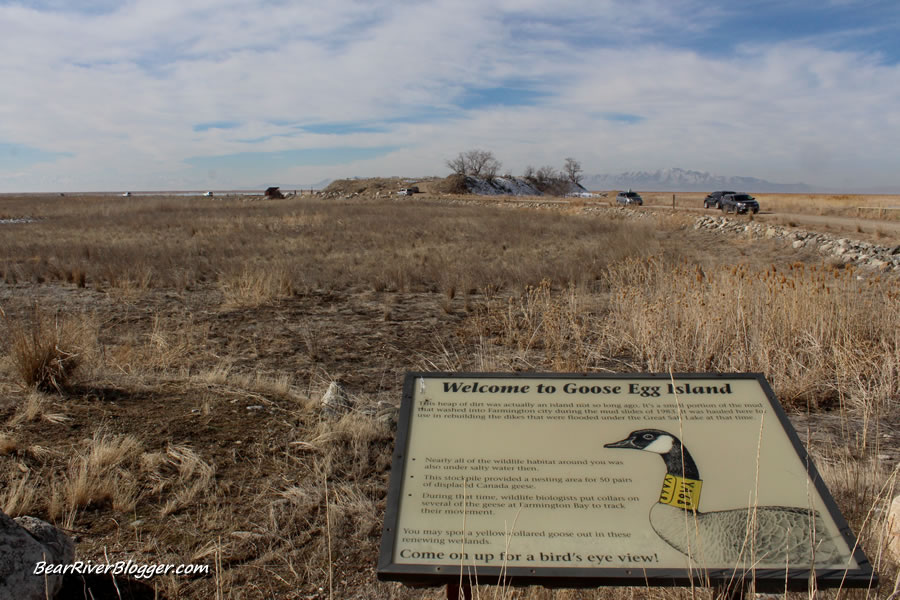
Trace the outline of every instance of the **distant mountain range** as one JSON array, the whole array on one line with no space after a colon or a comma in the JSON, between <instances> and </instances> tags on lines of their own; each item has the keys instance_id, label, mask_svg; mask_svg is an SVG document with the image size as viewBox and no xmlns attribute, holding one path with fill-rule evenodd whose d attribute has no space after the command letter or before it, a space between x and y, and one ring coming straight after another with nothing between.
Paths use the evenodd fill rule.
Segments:
<instances>
[{"instance_id":1,"label":"distant mountain range","mask_svg":"<svg viewBox=\"0 0 900 600\"><path fill-rule=\"evenodd\" d=\"M630 189L642 191L657 191L710 192L716 190L733 190L743 192L772 193L808 193L814 191L814 187L804 183L775 183L752 177L714 175L707 172L670 168L652 172L642 171L635 171L616 174L602 174L585 176L581 183L589 190Z\"/></svg>"}]
</instances>

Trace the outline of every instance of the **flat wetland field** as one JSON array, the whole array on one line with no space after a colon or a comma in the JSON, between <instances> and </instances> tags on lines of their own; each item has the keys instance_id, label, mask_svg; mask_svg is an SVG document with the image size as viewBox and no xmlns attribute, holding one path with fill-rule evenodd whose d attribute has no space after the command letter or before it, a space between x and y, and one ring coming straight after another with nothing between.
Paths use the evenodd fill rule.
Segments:
<instances>
[{"instance_id":1,"label":"flat wetland field","mask_svg":"<svg viewBox=\"0 0 900 600\"><path fill-rule=\"evenodd\" d=\"M900 277L831 263L773 239L732 239L692 227L705 194L677 194L693 211L648 210L644 219L581 200L534 204L423 193L411 198L293 196L282 200L236 197L0 195L0 329L4 342L0 366L0 506L8 515L36 515L71 531L80 560L209 564L209 576L117 581L122 598L207 599L317 598L398 599L444 598L444 589L413 589L376 580L375 573L403 374L409 370L604 372L762 372L771 383L882 581L876 589L786 593L787 598L889 598L898 585L898 565L888 552L887 508L897 493L900 421ZM759 194L764 211L856 219L856 206L900 207L898 197L814 197ZM630 588L589 590L483 589L477 597L536 599L714 598L710 590ZM324 415L319 400L335 380L346 390L354 408L340 419ZM898 243L892 229L876 229L900 211L886 211L865 234L885 245ZM69 578L64 598L84 598L83 582ZM95 580L95 597L117 597L110 581ZM648 206L665 205L666 194L647 194Z\"/></svg>"},{"instance_id":2,"label":"flat wetland field","mask_svg":"<svg viewBox=\"0 0 900 600\"><path fill-rule=\"evenodd\" d=\"M870 218L890 219L900 208L900 195L878 194L823 194L801 193L791 194L769 193L750 194L758 200L763 210L786 213L854 217L859 216ZM653 205L670 205L674 194L677 205L702 209L706 193L698 192L645 192L641 195L647 203ZM899 214L893 218L900 218Z\"/></svg>"}]
</instances>

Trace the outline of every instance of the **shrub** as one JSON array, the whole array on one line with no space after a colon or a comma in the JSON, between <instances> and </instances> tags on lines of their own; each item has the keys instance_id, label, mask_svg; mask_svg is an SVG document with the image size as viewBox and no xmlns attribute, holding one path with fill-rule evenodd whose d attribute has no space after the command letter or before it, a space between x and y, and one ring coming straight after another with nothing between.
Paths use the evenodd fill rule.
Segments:
<instances>
[{"instance_id":1,"label":"shrub","mask_svg":"<svg viewBox=\"0 0 900 600\"><path fill-rule=\"evenodd\" d=\"M0 309L7 332L10 360L21 385L27 389L35 389L46 392L55 391L61 393L71 381L71 377L81 362L79 354L76 350L75 329L69 321L61 321L57 315L51 315L33 306L30 321L26 323L15 321Z\"/></svg>"}]
</instances>

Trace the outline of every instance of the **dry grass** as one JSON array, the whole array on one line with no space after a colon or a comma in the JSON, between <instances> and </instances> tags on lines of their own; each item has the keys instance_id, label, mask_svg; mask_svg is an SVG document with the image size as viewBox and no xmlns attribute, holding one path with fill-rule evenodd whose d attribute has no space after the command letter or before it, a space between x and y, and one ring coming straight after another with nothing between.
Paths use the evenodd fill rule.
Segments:
<instances>
[{"instance_id":1,"label":"dry grass","mask_svg":"<svg viewBox=\"0 0 900 600\"><path fill-rule=\"evenodd\" d=\"M105 291L119 301L135 302L149 290L166 288L185 293L218 282L222 302L230 307L258 305L278 298L320 289L338 290L360 286L380 291L487 290L538 284L548 272L555 283L596 279L607 262L636 253L653 252L652 246L642 251L639 238L603 220L548 214L536 223L532 211L519 208L491 209L475 206L448 206L419 199L407 201L428 212L428 219L408 220L406 205L396 200L353 204L302 197L280 201L259 201L249 204L237 199L137 200L130 206L112 198L74 198L66 203L33 199L26 205L13 205L7 213L26 212L51 220L52 225L26 228L12 225L0 251L0 275L8 284L70 282L73 269L83 273L86 287ZM104 228L96 228L96 215L104 215Z\"/></svg>"},{"instance_id":2,"label":"dry grass","mask_svg":"<svg viewBox=\"0 0 900 600\"><path fill-rule=\"evenodd\" d=\"M62 423L69 419L64 413L54 412L50 412L52 409L54 398L37 390L31 390L26 395L23 402L17 409L13 417L9 420L8 424L14 427L23 423L43 419L51 423Z\"/></svg>"},{"instance_id":3,"label":"dry grass","mask_svg":"<svg viewBox=\"0 0 900 600\"><path fill-rule=\"evenodd\" d=\"M869 218L876 218L895 221L900 219L900 210L887 210L900 207L900 196L892 195L854 195L798 194L760 194L756 196L761 204L765 203L767 209L787 213L826 215Z\"/></svg>"},{"instance_id":4,"label":"dry grass","mask_svg":"<svg viewBox=\"0 0 900 600\"><path fill-rule=\"evenodd\" d=\"M30 514L40 506L39 497L39 488L27 474L23 475L17 467L11 467L9 473L5 475L4 480L9 482L0 495L0 505L7 514L13 517Z\"/></svg>"},{"instance_id":5,"label":"dry grass","mask_svg":"<svg viewBox=\"0 0 900 600\"><path fill-rule=\"evenodd\" d=\"M790 405L833 406L842 402L854 402L864 409L880 411L887 409L900 381L900 287L896 279L869 278L862 284L852 269L830 270L797 264L780 269L774 266L761 271L740 267L723 267L705 270L694 265L674 265L653 260L625 262L610 271L610 285L615 294L605 326L610 352L627 354L637 359L636 367L654 372L679 371L748 371L765 373L772 381L783 403Z\"/></svg>"},{"instance_id":6,"label":"dry grass","mask_svg":"<svg viewBox=\"0 0 900 600\"><path fill-rule=\"evenodd\" d=\"M85 338L87 328L83 322L57 314L49 313L33 305L28 317L22 321L15 320L0 308L4 323L10 361L20 384L24 389L61 393L68 387L83 359L82 353L88 349Z\"/></svg>"},{"instance_id":7,"label":"dry grass","mask_svg":"<svg viewBox=\"0 0 900 600\"><path fill-rule=\"evenodd\" d=\"M8 433L0 433L0 456L8 455L16 451L18 444L14 436Z\"/></svg>"},{"instance_id":8,"label":"dry grass","mask_svg":"<svg viewBox=\"0 0 900 600\"><path fill-rule=\"evenodd\" d=\"M875 218L894 221L900 220L900 210L889 210L900 207L900 196L894 195L815 194L803 194L755 193L754 197L758 200L763 211L805 215ZM695 192L675 192L676 207L702 208L707 193ZM652 206L672 206L672 192L642 192L642 196L646 204Z\"/></svg>"},{"instance_id":9,"label":"dry grass","mask_svg":"<svg viewBox=\"0 0 900 600\"><path fill-rule=\"evenodd\" d=\"M207 492L212 485L215 471L214 467L207 463L192 449L186 445L168 446L165 455L165 462L157 463L152 471L156 482L153 487L152 493L160 494L166 492L167 499L161 511L162 516L168 516L193 504L199 494ZM155 456L148 459L144 458L144 463L152 465L155 461ZM171 476L165 476L165 470L159 467L166 467L173 472Z\"/></svg>"},{"instance_id":10,"label":"dry grass","mask_svg":"<svg viewBox=\"0 0 900 600\"><path fill-rule=\"evenodd\" d=\"M601 305L594 294L571 287L553 293L548 280L502 302L488 303L461 338L467 342L488 337L517 355L522 366L538 370L574 371L607 367L616 363L629 370L651 372L685 371L762 372L771 380L782 402L789 407L850 408L866 422L893 411L900 378L900 284L896 278L868 277L860 281L854 269L835 269L798 263L761 269L727 266L714 267L655 259L634 259L612 265L601 283L608 291L608 300ZM452 369L471 369L479 359L469 356L463 364L447 364Z\"/></svg>"},{"instance_id":11,"label":"dry grass","mask_svg":"<svg viewBox=\"0 0 900 600\"><path fill-rule=\"evenodd\" d=\"M224 306L228 308L258 306L270 301L289 296L294 292L292 275L288 263L277 263L266 265L244 265L240 271L220 275L219 282L224 299Z\"/></svg>"},{"instance_id":12,"label":"dry grass","mask_svg":"<svg viewBox=\"0 0 900 600\"><path fill-rule=\"evenodd\" d=\"M769 252L775 263L734 269L735 247L688 229L675 216L631 221L616 213L581 214L563 203L556 210L523 208L523 203L474 204L451 196L452 205L421 194L411 199L328 201L307 196L281 200L86 197L0 199L3 214L39 217L35 223L5 227L0 243L0 300L7 311L6 324L31 344L34 330L65 352L54 358L65 367L48 388L26 383L11 352L0 376L0 505L11 514L36 514L79 531L78 556L101 561L104 554L144 562L205 562L217 568L208 579L157 578L154 583L163 599L325 597L349 598L414 599L439 597L444 591L409 590L373 581L394 435L389 423L376 417L386 404L397 404L402 371L416 369L604 371L655 370L748 370L765 372L787 405L809 411L813 433L823 433L822 418L839 414L829 436L808 441L831 488L887 583L868 597L887 597L898 569L884 553L883 509L897 475L880 455L894 452L898 418L900 308L897 280L781 260L762 241L754 252ZM712 598L705 590L606 589L594 591L500 590L481 588L480 598ZM349 389L355 409L337 420L321 418L318 400L327 382L340 379ZM63 386L72 371L69 355L81 360L78 385Z\"/></svg>"},{"instance_id":13,"label":"dry grass","mask_svg":"<svg viewBox=\"0 0 900 600\"><path fill-rule=\"evenodd\" d=\"M97 508L108 504L114 511L132 511L137 500L137 483L134 468L142 450L141 444L134 436L116 436L98 430L89 441L88 439L70 460L67 471L62 479L61 492L61 504L51 505L50 512L55 517L59 517L64 512L69 513L80 508ZM56 499L56 489L51 488L51 497Z\"/></svg>"}]
</instances>

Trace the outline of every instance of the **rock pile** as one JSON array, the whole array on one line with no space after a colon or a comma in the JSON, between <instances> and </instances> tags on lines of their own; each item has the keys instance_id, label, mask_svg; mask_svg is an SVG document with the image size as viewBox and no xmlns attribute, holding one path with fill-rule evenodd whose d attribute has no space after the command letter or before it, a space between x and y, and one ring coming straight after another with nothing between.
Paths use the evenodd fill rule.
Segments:
<instances>
[{"instance_id":1,"label":"rock pile","mask_svg":"<svg viewBox=\"0 0 900 600\"><path fill-rule=\"evenodd\" d=\"M892 270L900 273L900 245L890 246L882 246L848 238L841 238L830 234L813 232L800 229L775 226L754 222L746 222L724 217L701 216L695 221L694 229L698 230L702 229L732 235L743 235L753 238L762 238L782 240L791 244L792 248L799 250L805 248L816 251L839 262L878 269L884 271Z\"/></svg>"},{"instance_id":2,"label":"rock pile","mask_svg":"<svg viewBox=\"0 0 900 600\"><path fill-rule=\"evenodd\" d=\"M335 191L323 192L318 191L313 194L317 197L328 200L336 199L341 200L345 200L354 198L364 195L358 192L349 192L351 193Z\"/></svg>"}]
</instances>

